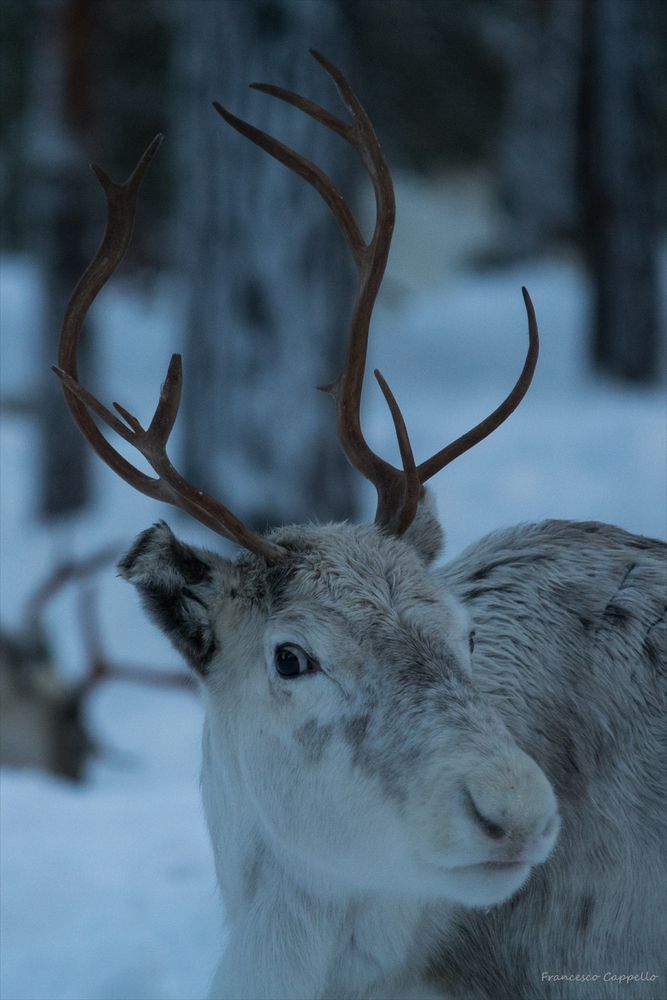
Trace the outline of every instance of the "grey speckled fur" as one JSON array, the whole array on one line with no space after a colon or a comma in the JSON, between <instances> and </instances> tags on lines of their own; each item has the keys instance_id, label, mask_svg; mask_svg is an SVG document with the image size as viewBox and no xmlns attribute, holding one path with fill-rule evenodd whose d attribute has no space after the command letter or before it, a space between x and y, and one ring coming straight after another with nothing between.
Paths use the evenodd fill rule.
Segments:
<instances>
[{"instance_id":1,"label":"grey speckled fur","mask_svg":"<svg viewBox=\"0 0 667 1000\"><path fill-rule=\"evenodd\" d=\"M472 672L522 748L539 762L559 798L562 821L561 836L552 856L513 899L488 912L459 912L454 931L437 947L431 970L452 996L473 1000L519 1000L629 998L660 1000L667 996L667 694L667 545L602 524L550 521L491 534L437 573L440 582L468 606L476 632ZM543 981L542 974L600 976L587 982ZM622 984L602 977L644 973L659 978Z\"/></svg>"},{"instance_id":2,"label":"grey speckled fur","mask_svg":"<svg viewBox=\"0 0 667 1000\"><path fill-rule=\"evenodd\" d=\"M210 993L216 999L382 1000L663 1000L667 996L666 669L667 546L606 525L552 521L493 533L442 569L431 570L441 531L427 503L403 540L388 537L371 525L288 526L270 534L289 554L273 568L247 553L234 562L179 544L164 523L143 534L122 562L121 573L138 587L147 610L201 676L208 710L204 736L203 797L231 936ZM505 891L488 888L502 859L502 826L533 843L532 872ZM324 672L295 681L280 680L272 660L277 643L296 642L318 657ZM556 799L562 816L557 840Z\"/></svg>"}]
</instances>

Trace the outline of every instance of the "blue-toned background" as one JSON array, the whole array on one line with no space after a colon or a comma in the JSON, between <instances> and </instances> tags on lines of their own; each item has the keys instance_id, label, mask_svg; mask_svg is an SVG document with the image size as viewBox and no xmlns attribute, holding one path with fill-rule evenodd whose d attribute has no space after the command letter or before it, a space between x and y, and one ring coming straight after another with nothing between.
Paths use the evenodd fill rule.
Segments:
<instances>
[{"instance_id":1,"label":"blue-toned background","mask_svg":"<svg viewBox=\"0 0 667 1000\"><path fill-rule=\"evenodd\" d=\"M534 383L517 413L498 431L433 481L450 556L496 527L550 517L605 520L639 533L665 536L665 442L664 361L667 273L664 206L665 14L652 0L458 2L315 0L116 0L3 1L2 252L0 259L2 632L16 647L29 648L30 598L54 569L116 543L120 553L135 534L163 515L185 539L222 548L227 543L128 488L80 445L48 368L55 358L58 327L70 289L99 241L105 216L88 160L100 161L117 180L126 175L153 134L165 130L166 142L148 176L129 258L91 312L83 378L107 404L116 398L148 420L172 350L185 353L186 395L171 451L175 462L255 525L314 516L373 518L373 492L338 457L331 403L311 388L336 375L354 294L354 278L340 237L317 195L227 128L209 106L214 98L294 145L332 173L369 231L374 211L367 178L346 146L246 85L258 78L301 90L342 114L334 89L306 50L315 44L343 68L371 115L394 173L398 208L394 245L373 326L370 365L381 367L403 408L418 462L483 418L505 396L521 367L528 337L520 287L527 285L537 310L543 347ZM82 703L86 729L97 746L76 781L55 773L52 759L2 770L2 915L0 991L6 998L173 1000L203 996L225 933L198 794L200 705L191 690L112 680L96 684ZM176 655L147 620L109 560L96 573L56 588L38 618L49 672L64 685L90 672L92 647L113 667L182 671ZM390 418L374 382L366 384L363 424L372 447L397 461ZM9 712L16 677L3 675L1 691ZM85 615L87 592L96 612Z\"/></svg>"}]
</instances>

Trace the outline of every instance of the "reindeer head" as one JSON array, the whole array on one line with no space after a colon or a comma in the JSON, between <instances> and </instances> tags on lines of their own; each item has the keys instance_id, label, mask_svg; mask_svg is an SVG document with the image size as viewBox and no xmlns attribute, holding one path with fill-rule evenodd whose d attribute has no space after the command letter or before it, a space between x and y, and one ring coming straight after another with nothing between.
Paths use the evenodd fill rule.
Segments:
<instances>
[{"instance_id":1,"label":"reindeer head","mask_svg":"<svg viewBox=\"0 0 667 1000\"><path fill-rule=\"evenodd\" d=\"M350 887L383 888L449 898L470 904L490 904L505 898L525 880L531 865L545 860L553 845L558 827L554 795L541 770L518 747L475 689L468 620L462 607L438 587L427 566L437 525L426 505L403 537L390 536L373 525L294 526L277 530L270 536L287 554L273 565L252 554L233 562L179 543L164 522L143 533L121 563L121 573L137 586L148 611L202 677L206 694L207 720L203 782L209 820L216 841L230 838L231 815L244 817L285 864L309 872L309 878Z\"/></svg>"},{"instance_id":2,"label":"reindeer head","mask_svg":"<svg viewBox=\"0 0 667 1000\"><path fill-rule=\"evenodd\" d=\"M395 423L403 469L396 469L371 451L361 431L359 412L371 314L385 268L394 222L394 198L390 174L368 117L340 71L320 55L312 53L334 80L352 118L349 124L303 97L273 86L255 85L261 90L290 103L342 136L360 153L374 186L377 214L372 240L366 244L351 212L329 178L317 166L215 104L224 120L310 182L330 207L350 247L359 272L359 286L344 373L326 389L335 396L339 437L350 462L377 487L378 503L374 525L287 526L259 536L222 504L185 481L167 459L166 444L178 410L181 380L180 358L174 355L153 420L147 430L117 403L118 418L80 385L76 376L76 346L87 307L121 259L129 240L139 184L161 139L155 139L124 186L114 184L95 167L108 198L109 216L105 240L70 302L61 337L58 372L74 418L97 452L115 471L142 492L180 507L247 550L236 562L180 543L163 522L143 533L120 564L121 574L136 585L149 612L202 679L207 709L203 792L213 839L261 836L283 863L334 885L387 887L476 904L496 902L511 894L554 846L558 823L554 795L541 770L519 748L477 692L471 667L470 632L464 609L437 586L428 568L440 549L441 531L424 491L428 478L497 427L516 407L528 388L537 359L537 328L531 301L524 289L529 325L529 351L520 377L506 400L484 421L420 465L416 465L402 415L383 377L375 372ZM90 410L140 450L158 475L157 480L137 470L109 445L89 414Z\"/></svg>"}]
</instances>

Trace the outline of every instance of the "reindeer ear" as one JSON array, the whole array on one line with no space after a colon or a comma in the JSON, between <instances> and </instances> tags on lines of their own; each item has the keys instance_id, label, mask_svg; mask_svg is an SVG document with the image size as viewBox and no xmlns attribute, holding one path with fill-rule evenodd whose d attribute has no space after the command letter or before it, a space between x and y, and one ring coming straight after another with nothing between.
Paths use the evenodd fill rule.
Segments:
<instances>
[{"instance_id":1,"label":"reindeer ear","mask_svg":"<svg viewBox=\"0 0 667 1000\"><path fill-rule=\"evenodd\" d=\"M177 540L166 523L161 521L140 534L130 550L118 564L119 574L137 587L146 611L195 670L203 677L216 650L216 639L213 624L214 611L224 593L233 570L233 564L213 553L186 545Z\"/></svg>"},{"instance_id":2,"label":"reindeer ear","mask_svg":"<svg viewBox=\"0 0 667 1000\"><path fill-rule=\"evenodd\" d=\"M444 532L437 515L433 493L425 487L415 518L403 536L404 540L413 546L427 565L433 562L442 552L444 548Z\"/></svg>"}]
</instances>

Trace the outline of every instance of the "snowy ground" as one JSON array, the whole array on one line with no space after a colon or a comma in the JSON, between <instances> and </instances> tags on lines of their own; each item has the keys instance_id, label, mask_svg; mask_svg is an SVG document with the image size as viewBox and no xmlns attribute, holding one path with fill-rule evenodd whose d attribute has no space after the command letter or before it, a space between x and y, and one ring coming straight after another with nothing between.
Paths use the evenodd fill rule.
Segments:
<instances>
[{"instance_id":1,"label":"snowy ground","mask_svg":"<svg viewBox=\"0 0 667 1000\"><path fill-rule=\"evenodd\" d=\"M86 784L76 787L37 774L4 771L2 775L0 995L7 1000L183 1000L203 997L223 937L222 920L198 794L200 709L196 696L111 684L98 691L90 706L91 724L106 749ZM403 406L419 461L493 409L512 383L522 363L527 334L519 286L529 287L540 318L542 352L535 383L522 407L500 431L441 474L435 484L451 555L487 531L519 521L556 517L609 520L635 532L665 536L665 406L660 390L627 390L587 376L583 337L588 306L587 290L574 263L561 259L485 276L434 267L438 230L434 224L431 242L421 246L421 271L407 230L398 245L384 306L378 313L372 363L380 366ZM86 554L107 539L125 541L165 512L128 489L101 465L97 469L97 502L89 515L47 530L32 520L34 437L18 419L7 419L2 429L2 614L4 626L16 624L22 603L34 583L63 552ZM112 328L142 328L142 349L124 386L124 399L140 398L142 385L155 386L176 338L177 298L167 284L149 302L121 287L107 294L101 306L110 366L120 371L120 356L114 361ZM2 261L2 391L17 388L29 382L30 339L37 299L33 275L25 260ZM174 665L177 657L140 614L132 590L110 572L101 580L101 607L107 646L115 659ZM71 596L65 594L53 604L49 621L61 661L74 676L82 661ZM371 443L389 457L395 455L389 420L376 388L370 388L365 420ZM166 513L186 539L202 542L205 532Z\"/></svg>"}]
</instances>

